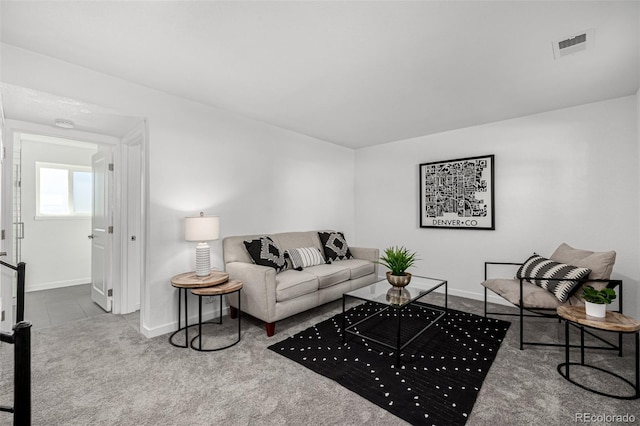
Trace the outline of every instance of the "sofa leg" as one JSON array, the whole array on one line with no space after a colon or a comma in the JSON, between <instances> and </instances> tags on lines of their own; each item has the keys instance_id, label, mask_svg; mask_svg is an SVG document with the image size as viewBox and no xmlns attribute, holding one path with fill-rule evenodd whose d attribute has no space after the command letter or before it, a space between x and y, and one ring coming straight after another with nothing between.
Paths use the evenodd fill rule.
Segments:
<instances>
[{"instance_id":1,"label":"sofa leg","mask_svg":"<svg viewBox=\"0 0 640 426\"><path fill-rule=\"evenodd\" d=\"M271 322L273 323L265 323L266 330L267 334L268 337L272 337L275 333L275 322Z\"/></svg>"},{"instance_id":2,"label":"sofa leg","mask_svg":"<svg viewBox=\"0 0 640 426\"><path fill-rule=\"evenodd\" d=\"M233 319L237 318L238 314L238 312L237 308L230 306L229 309L229 314L231 319Z\"/></svg>"}]
</instances>

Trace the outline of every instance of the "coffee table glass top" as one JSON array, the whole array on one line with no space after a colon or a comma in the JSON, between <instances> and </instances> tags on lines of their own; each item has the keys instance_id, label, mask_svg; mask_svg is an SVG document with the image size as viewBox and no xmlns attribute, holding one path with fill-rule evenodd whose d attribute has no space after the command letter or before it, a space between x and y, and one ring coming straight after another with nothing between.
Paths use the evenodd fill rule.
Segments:
<instances>
[{"instance_id":1,"label":"coffee table glass top","mask_svg":"<svg viewBox=\"0 0 640 426\"><path fill-rule=\"evenodd\" d=\"M390 285L386 279L358 289L346 293L347 296L373 302L384 304L393 307L403 307L442 286L447 282L444 280L413 275L409 284L402 288L397 288Z\"/></svg>"}]
</instances>

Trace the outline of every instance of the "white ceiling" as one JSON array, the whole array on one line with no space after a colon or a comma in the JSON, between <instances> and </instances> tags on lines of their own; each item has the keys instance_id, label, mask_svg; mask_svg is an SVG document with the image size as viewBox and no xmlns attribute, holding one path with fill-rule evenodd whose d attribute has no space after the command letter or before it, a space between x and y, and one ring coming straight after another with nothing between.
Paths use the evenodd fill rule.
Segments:
<instances>
[{"instance_id":1,"label":"white ceiling","mask_svg":"<svg viewBox=\"0 0 640 426\"><path fill-rule=\"evenodd\" d=\"M285 1L137 1L60 1L38 2L1 0L1 42L24 48L337 144L358 148L637 93L640 83L639 1L466 1ZM555 60L551 43L589 29L595 30L594 48ZM14 107L5 102L5 113L9 118Z\"/></svg>"},{"instance_id":2,"label":"white ceiling","mask_svg":"<svg viewBox=\"0 0 640 426\"><path fill-rule=\"evenodd\" d=\"M133 129L141 119L137 117L124 116L106 108L50 94L5 83L0 83L0 91L6 118L47 125L53 125L56 119L69 120L75 124L74 128L82 131L119 137L123 136Z\"/></svg>"}]
</instances>

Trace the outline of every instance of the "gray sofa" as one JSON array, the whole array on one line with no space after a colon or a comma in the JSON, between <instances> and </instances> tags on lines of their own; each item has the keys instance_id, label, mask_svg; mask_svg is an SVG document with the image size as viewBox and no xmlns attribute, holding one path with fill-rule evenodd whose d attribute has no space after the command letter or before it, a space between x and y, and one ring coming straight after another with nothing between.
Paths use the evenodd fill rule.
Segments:
<instances>
[{"instance_id":1,"label":"gray sofa","mask_svg":"<svg viewBox=\"0 0 640 426\"><path fill-rule=\"evenodd\" d=\"M223 238L223 248L225 269L231 279L243 281L243 288L240 294L242 311L265 322L268 337L275 333L275 322L342 297L343 293L368 285L378 280L378 266L379 250L375 248L348 247L354 258L306 267L302 270L288 269L279 272L272 267L255 264L243 242L265 236L269 236L281 251L299 248L317 247L322 254L325 250L316 231L236 236ZM232 317L238 306L238 294L234 294L229 296Z\"/></svg>"}]
</instances>

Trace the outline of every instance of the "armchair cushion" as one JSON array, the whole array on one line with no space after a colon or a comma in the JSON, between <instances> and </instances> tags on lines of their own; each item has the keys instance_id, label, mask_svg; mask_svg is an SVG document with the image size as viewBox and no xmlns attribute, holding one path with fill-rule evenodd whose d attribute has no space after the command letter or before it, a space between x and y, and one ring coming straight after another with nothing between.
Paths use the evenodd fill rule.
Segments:
<instances>
[{"instance_id":1,"label":"armchair cushion","mask_svg":"<svg viewBox=\"0 0 640 426\"><path fill-rule=\"evenodd\" d=\"M524 278L528 281L552 293L562 303L566 302L581 281L590 274L591 270L587 268L576 267L562 263L556 262L534 254L520 267L516 274L517 278Z\"/></svg>"},{"instance_id":2,"label":"armchair cushion","mask_svg":"<svg viewBox=\"0 0 640 426\"><path fill-rule=\"evenodd\" d=\"M540 287L523 280L523 307L531 309L554 309L561 305L558 299L551 293L546 291L541 291ZM520 284L519 280L513 279L505 279L496 278L485 280L482 285L516 306L520 306Z\"/></svg>"},{"instance_id":3,"label":"armchair cushion","mask_svg":"<svg viewBox=\"0 0 640 426\"><path fill-rule=\"evenodd\" d=\"M609 280L616 260L616 251L596 252L574 248L564 243L562 243L550 257L551 260L576 266L590 269L591 271L589 278L596 280ZM595 288L600 289L606 286L605 282L588 282L584 284L592 285Z\"/></svg>"}]
</instances>

